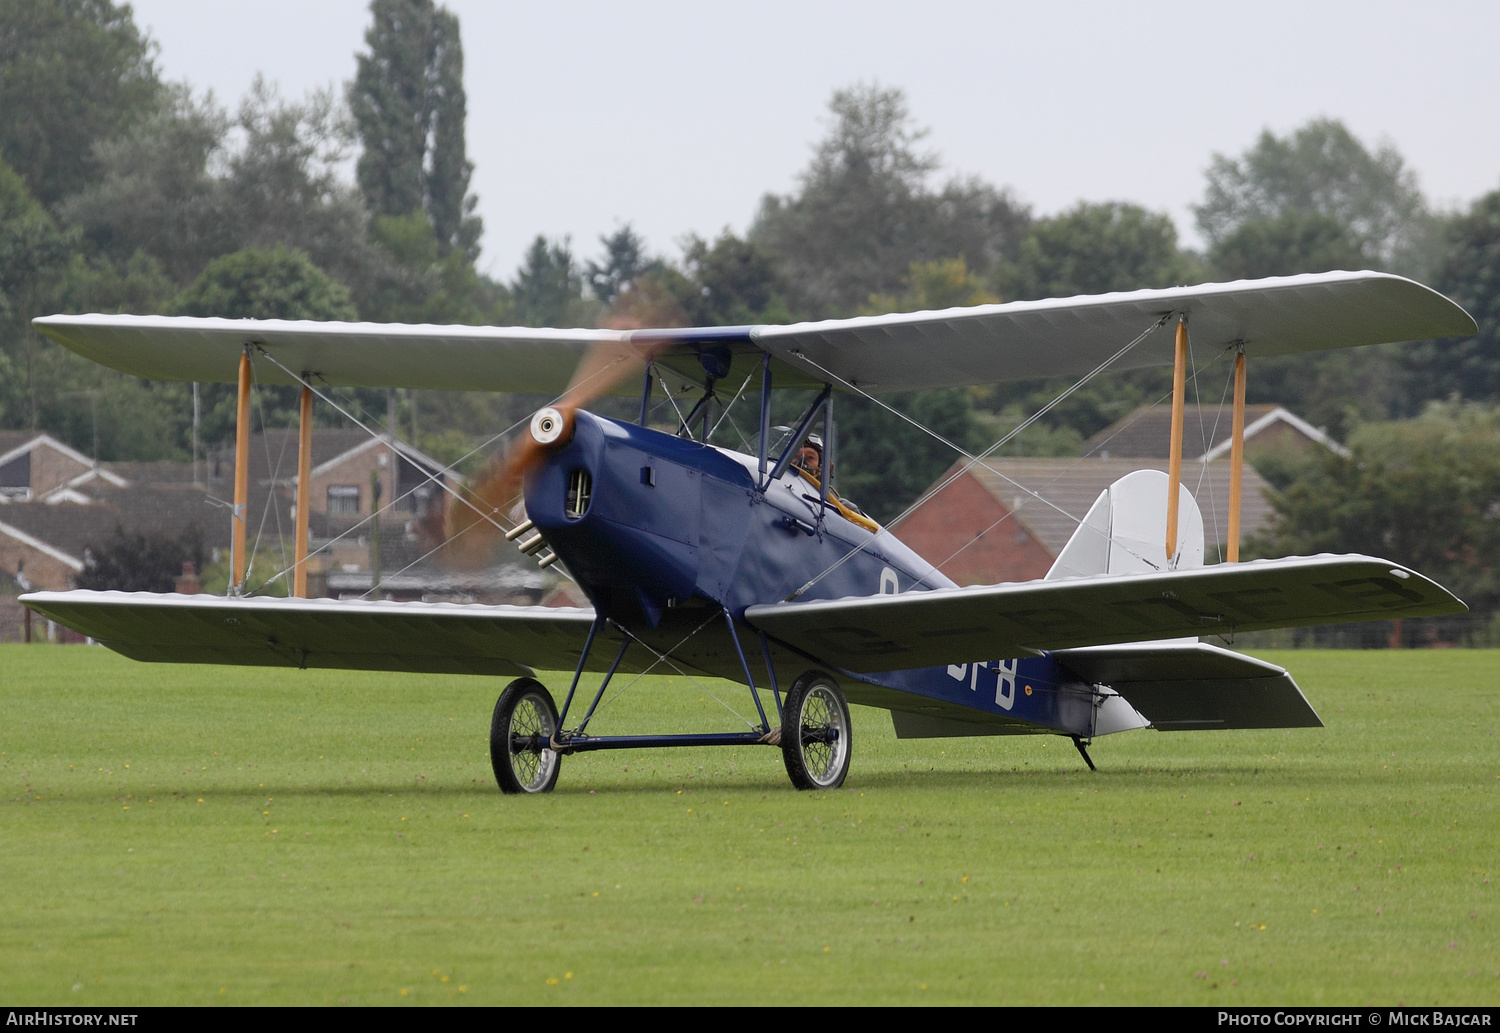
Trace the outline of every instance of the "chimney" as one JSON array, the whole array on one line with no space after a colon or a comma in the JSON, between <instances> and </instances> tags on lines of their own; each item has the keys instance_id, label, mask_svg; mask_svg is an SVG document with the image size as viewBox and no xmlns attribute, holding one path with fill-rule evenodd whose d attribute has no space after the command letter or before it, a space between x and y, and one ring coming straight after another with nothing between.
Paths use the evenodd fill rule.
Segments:
<instances>
[{"instance_id":1,"label":"chimney","mask_svg":"<svg viewBox=\"0 0 1500 1033\"><path fill-rule=\"evenodd\" d=\"M201 580L196 572L195 565L192 561L183 562L182 574L175 579L175 593L189 595L199 594L201 590Z\"/></svg>"}]
</instances>

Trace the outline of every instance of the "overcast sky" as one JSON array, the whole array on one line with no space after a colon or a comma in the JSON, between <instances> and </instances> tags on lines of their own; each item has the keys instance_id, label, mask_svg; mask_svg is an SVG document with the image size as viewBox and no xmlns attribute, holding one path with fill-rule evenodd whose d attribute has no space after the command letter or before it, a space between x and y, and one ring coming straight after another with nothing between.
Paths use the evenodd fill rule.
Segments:
<instances>
[{"instance_id":1,"label":"overcast sky","mask_svg":"<svg viewBox=\"0 0 1500 1033\"><path fill-rule=\"evenodd\" d=\"M481 269L508 280L535 234L570 235L581 258L599 253L598 237L629 221L654 250L674 255L681 235L745 229L763 192L789 192L824 129L831 91L861 81L902 88L947 173L973 174L1010 189L1044 215L1079 201L1127 200L1171 213L1186 243L1198 244L1189 206L1200 198L1212 153L1238 154L1266 127L1280 135L1319 115L1342 119L1367 145L1394 143L1438 207L1457 207L1500 185L1500 3L1470 2L1121 3L879 2L501 2L448 0L463 29L472 184L485 225ZM160 70L233 106L260 71L290 96L351 79L369 17L362 0L135 0L136 19L158 43Z\"/></svg>"}]
</instances>

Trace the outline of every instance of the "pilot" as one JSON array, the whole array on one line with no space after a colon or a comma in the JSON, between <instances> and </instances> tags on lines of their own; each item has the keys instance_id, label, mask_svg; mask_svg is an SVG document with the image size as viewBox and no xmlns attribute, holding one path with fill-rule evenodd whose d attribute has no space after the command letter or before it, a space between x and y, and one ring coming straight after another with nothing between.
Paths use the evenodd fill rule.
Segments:
<instances>
[{"instance_id":1,"label":"pilot","mask_svg":"<svg viewBox=\"0 0 1500 1033\"><path fill-rule=\"evenodd\" d=\"M821 488L823 457L823 440L818 434L809 434L796 454L792 464L807 480ZM828 493L830 502L846 518L873 532L879 531L879 525L872 520L852 501L842 498L830 488Z\"/></svg>"},{"instance_id":2,"label":"pilot","mask_svg":"<svg viewBox=\"0 0 1500 1033\"><path fill-rule=\"evenodd\" d=\"M796 454L793 465L803 471L816 483L821 483L821 474L823 442L820 436L816 434L810 434Z\"/></svg>"}]
</instances>

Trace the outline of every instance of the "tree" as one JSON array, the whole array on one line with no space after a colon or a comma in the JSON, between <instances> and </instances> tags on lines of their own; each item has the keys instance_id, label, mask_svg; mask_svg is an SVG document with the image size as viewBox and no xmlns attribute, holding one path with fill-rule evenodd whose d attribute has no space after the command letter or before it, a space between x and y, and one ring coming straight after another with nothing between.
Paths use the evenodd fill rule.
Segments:
<instances>
[{"instance_id":1,"label":"tree","mask_svg":"<svg viewBox=\"0 0 1500 1033\"><path fill-rule=\"evenodd\" d=\"M0 0L0 158L13 166L43 205L49 208L94 180L99 167L94 145L127 129L151 110L159 87L150 40L135 27L130 7L105 0Z\"/></svg>"},{"instance_id":2,"label":"tree","mask_svg":"<svg viewBox=\"0 0 1500 1033\"><path fill-rule=\"evenodd\" d=\"M1207 259L1218 278L1312 272L1338 268L1382 268L1421 278L1429 276L1439 250L1437 228L1414 178L1393 146L1383 146L1372 153L1339 121L1319 118L1281 138L1263 130L1255 144L1237 158L1215 155L1207 174L1208 183L1203 202L1194 208L1199 226L1210 244ZM1250 376L1250 401L1283 404L1340 437L1361 421L1386 419L1411 410L1412 399L1433 397L1424 384L1402 376L1404 361L1399 349L1383 347L1344 352L1276 357L1257 362Z\"/></svg>"},{"instance_id":3,"label":"tree","mask_svg":"<svg viewBox=\"0 0 1500 1033\"><path fill-rule=\"evenodd\" d=\"M593 320L583 320L583 276L574 259L568 239L549 242L543 235L538 235L529 249L510 287L514 316L520 326L559 327L583 325Z\"/></svg>"},{"instance_id":4,"label":"tree","mask_svg":"<svg viewBox=\"0 0 1500 1033\"><path fill-rule=\"evenodd\" d=\"M357 77L348 87L349 101L364 149L357 166L358 181L369 209L376 215L405 216L420 210L428 216L443 252L456 247L475 259L483 223L473 214L478 200L467 192L473 165L467 160L465 138L466 98L462 82L463 60L458 19L429 0L371 0L372 24L365 37L370 53L358 55Z\"/></svg>"},{"instance_id":5,"label":"tree","mask_svg":"<svg viewBox=\"0 0 1500 1033\"><path fill-rule=\"evenodd\" d=\"M610 236L600 236L600 243L606 248L602 263L587 262L585 268L585 280L594 297L607 306L623 291L628 289L640 275L655 263L645 255L644 240L627 223Z\"/></svg>"},{"instance_id":6,"label":"tree","mask_svg":"<svg viewBox=\"0 0 1500 1033\"><path fill-rule=\"evenodd\" d=\"M204 551L201 532L195 527L176 539L153 533L128 533L117 525L113 538L106 543L92 545L85 550L85 568L76 578L77 587L85 589L164 593L175 591L176 576L181 574L184 562L194 562L201 571L203 565Z\"/></svg>"},{"instance_id":7,"label":"tree","mask_svg":"<svg viewBox=\"0 0 1500 1033\"><path fill-rule=\"evenodd\" d=\"M52 219L28 190L21 176L0 160L0 336L0 346L12 343L13 333L34 315L36 293L50 275L55 275L66 262L73 242L67 234L59 231Z\"/></svg>"},{"instance_id":8,"label":"tree","mask_svg":"<svg viewBox=\"0 0 1500 1033\"><path fill-rule=\"evenodd\" d=\"M233 318L273 319L352 320L358 318L347 289L317 268L305 253L278 246L270 250L246 249L214 260L174 303L176 314Z\"/></svg>"},{"instance_id":9,"label":"tree","mask_svg":"<svg viewBox=\"0 0 1500 1033\"><path fill-rule=\"evenodd\" d=\"M980 274L1019 257L1020 248L1032 224L1032 216L1028 207L1017 200L1009 189L999 189L975 177L953 179L930 201L924 248L929 261L961 257L970 269Z\"/></svg>"},{"instance_id":10,"label":"tree","mask_svg":"<svg viewBox=\"0 0 1500 1033\"><path fill-rule=\"evenodd\" d=\"M1080 203L1066 212L1036 221L1021 245L1019 259L998 276L1002 295L1014 299L1039 299L1170 286L1195 280L1197 271L1178 247L1175 227L1168 215L1123 202Z\"/></svg>"},{"instance_id":11,"label":"tree","mask_svg":"<svg viewBox=\"0 0 1500 1033\"><path fill-rule=\"evenodd\" d=\"M1175 225L1169 217L1126 202L1081 203L1061 213L1035 221L1021 244L1018 260L1001 265L992 279L1000 295L1008 300L1026 300L1099 294L1198 282L1203 276L1195 260L1178 247ZM1070 440L1083 440L1136 407L1158 398L1170 380L1169 372L1154 368L1119 373L1085 387L1048 413L1037 433L1017 443L1017 450L1053 452ZM996 427L1011 426L1053 401L1073 381L1052 379L994 385L979 392L978 403L995 414Z\"/></svg>"},{"instance_id":12,"label":"tree","mask_svg":"<svg viewBox=\"0 0 1500 1033\"><path fill-rule=\"evenodd\" d=\"M1494 191L1477 200L1467 213L1452 220L1447 228L1448 256L1436 280L1436 287L1462 306L1478 321L1479 334L1462 339L1425 342L1406 351L1401 357L1414 382L1423 385L1429 398L1456 395L1473 400L1500 398L1500 191Z\"/></svg>"},{"instance_id":13,"label":"tree","mask_svg":"<svg viewBox=\"0 0 1500 1033\"><path fill-rule=\"evenodd\" d=\"M467 253L453 248L444 253L430 223L422 212L414 212L406 216L376 216L370 234L389 260L379 271L379 278L358 299L363 318L384 322L483 325L508 319L509 293L504 287L479 275Z\"/></svg>"},{"instance_id":14,"label":"tree","mask_svg":"<svg viewBox=\"0 0 1500 1033\"><path fill-rule=\"evenodd\" d=\"M270 250L248 249L215 259L172 303L173 314L231 318L337 320L346 321L358 318L348 290L317 267L305 253L278 246ZM208 443L233 437L237 407L237 392L232 384L203 384L201 437ZM263 420L288 424L297 410L297 388L283 386L262 388L271 400L260 408ZM376 411L383 408L383 397Z\"/></svg>"},{"instance_id":15,"label":"tree","mask_svg":"<svg viewBox=\"0 0 1500 1033\"><path fill-rule=\"evenodd\" d=\"M20 175L0 160L0 422L12 426L39 427L39 404L46 393L39 379L38 354L46 348L28 321L47 307L44 299L55 293L65 271L70 252L75 242L72 235L59 231L54 222L28 190Z\"/></svg>"},{"instance_id":16,"label":"tree","mask_svg":"<svg viewBox=\"0 0 1500 1033\"><path fill-rule=\"evenodd\" d=\"M1028 218L1023 208L1002 193L973 180L953 182L942 193L931 192L926 183L939 164L935 155L917 149L926 132L913 124L902 91L862 85L835 92L829 106L834 119L828 136L819 144L794 196L765 196L749 234L750 242L770 254L800 316L844 315L858 310L872 294L898 294L912 263L963 256L974 266L987 268L992 260L1013 250L1017 230Z\"/></svg>"},{"instance_id":17,"label":"tree","mask_svg":"<svg viewBox=\"0 0 1500 1033\"><path fill-rule=\"evenodd\" d=\"M185 85L162 90L158 104L131 129L111 135L96 146L97 180L59 205L59 218L81 230L92 254L117 264L139 253L154 258L179 286L188 283L215 256L235 249L239 235L236 219L230 216L224 182L209 170L222 157L231 123L228 115L207 96L197 99Z\"/></svg>"},{"instance_id":18,"label":"tree","mask_svg":"<svg viewBox=\"0 0 1500 1033\"><path fill-rule=\"evenodd\" d=\"M1194 208L1198 224L1213 251L1245 224L1260 219L1274 220L1289 212L1330 217L1345 229L1361 254L1382 268L1421 276L1433 260L1436 228L1414 177L1395 148L1387 144L1372 154L1339 120L1316 119L1283 138L1264 130L1254 145L1236 159L1215 153L1207 173L1208 185L1203 202Z\"/></svg>"},{"instance_id":19,"label":"tree","mask_svg":"<svg viewBox=\"0 0 1500 1033\"><path fill-rule=\"evenodd\" d=\"M683 242L684 258L680 279L675 290L689 324L701 326L791 322L791 317L785 299L786 290L771 258L763 249L725 229L712 243L692 234Z\"/></svg>"},{"instance_id":20,"label":"tree","mask_svg":"<svg viewBox=\"0 0 1500 1033\"><path fill-rule=\"evenodd\" d=\"M856 502L877 521L884 523L894 519L961 456L948 446L881 405L865 397L840 397L836 404L837 430L834 480L840 493ZM968 392L956 389L897 393L880 399L924 428L928 428L971 453L981 445Z\"/></svg>"},{"instance_id":21,"label":"tree","mask_svg":"<svg viewBox=\"0 0 1500 1033\"><path fill-rule=\"evenodd\" d=\"M980 279L971 272L963 257L924 263L914 263L909 270L906 289L901 296L877 295L871 297L865 307L865 314L875 315L891 312L911 312L995 303L1000 299L988 290Z\"/></svg>"},{"instance_id":22,"label":"tree","mask_svg":"<svg viewBox=\"0 0 1500 1033\"><path fill-rule=\"evenodd\" d=\"M224 182L227 219L235 230L234 249L268 249L281 246L305 252L315 265L351 286L366 287L377 274L381 256L367 239L368 219L340 171L353 142L350 124L331 90L314 91L301 102L283 101L274 87L258 77L242 102L235 122L243 135L243 144L225 156L229 170Z\"/></svg>"},{"instance_id":23,"label":"tree","mask_svg":"<svg viewBox=\"0 0 1500 1033\"><path fill-rule=\"evenodd\" d=\"M1224 280L1248 279L1335 270L1361 269L1373 264L1351 232L1334 217L1322 213L1287 210L1273 217L1258 217L1245 221L1214 247L1208 258L1215 276Z\"/></svg>"},{"instance_id":24,"label":"tree","mask_svg":"<svg viewBox=\"0 0 1500 1033\"><path fill-rule=\"evenodd\" d=\"M77 252L78 232L58 228L14 172L0 162L0 426L43 429L88 452L92 449L97 428L101 459L129 458L144 459L175 457L182 414L182 384L150 384L98 366L40 336L28 323L36 315L59 311L160 311L158 304L173 288L152 259L140 255L118 265L102 258L92 261Z\"/></svg>"},{"instance_id":25,"label":"tree","mask_svg":"<svg viewBox=\"0 0 1500 1033\"><path fill-rule=\"evenodd\" d=\"M1490 612L1500 601L1500 491L1500 410L1480 406L1433 403L1417 419L1362 425L1350 437L1348 458L1328 452L1273 501L1278 520L1266 538L1250 544L1260 554L1362 553L1390 558L1436 579L1465 600L1475 612Z\"/></svg>"},{"instance_id":26,"label":"tree","mask_svg":"<svg viewBox=\"0 0 1500 1033\"><path fill-rule=\"evenodd\" d=\"M81 228L92 254L120 264L141 252L157 260L180 288L195 279L213 258L247 248L269 249L279 245L302 251L363 297L396 274L393 262L367 237L368 217L354 190L341 177L340 168L352 143L349 126L331 91L317 91L301 101L284 101L273 87L258 77L233 119L209 97L196 98L184 87L163 91L161 107L132 131L100 146L101 180L61 205L61 218Z\"/></svg>"}]
</instances>

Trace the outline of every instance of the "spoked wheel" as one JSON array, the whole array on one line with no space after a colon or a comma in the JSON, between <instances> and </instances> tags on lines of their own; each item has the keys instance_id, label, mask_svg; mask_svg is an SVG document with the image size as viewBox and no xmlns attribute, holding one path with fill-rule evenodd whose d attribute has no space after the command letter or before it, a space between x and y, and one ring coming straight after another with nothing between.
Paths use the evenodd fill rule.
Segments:
<instances>
[{"instance_id":1,"label":"spoked wheel","mask_svg":"<svg viewBox=\"0 0 1500 1033\"><path fill-rule=\"evenodd\" d=\"M560 755L547 746L558 727L558 713L550 693L535 679L521 678L510 683L499 697L494 710L490 736L490 750L493 769L500 791L509 794L549 792L555 787L560 767Z\"/></svg>"},{"instance_id":2,"label":"spoked wheel","mask_svg":"<svg viewBox=\"0 0 1500 1033\"><path fill-rule=\"evenodd\" d=\"M781 741L784 763L791 781L797 789L808 790L838 788L844 781L849 768L851 749L851 725L848 707L841 690L830 676L816 671L810 671L800 676L791 687L784 705Z\"/></svg>"}]
</instances>

